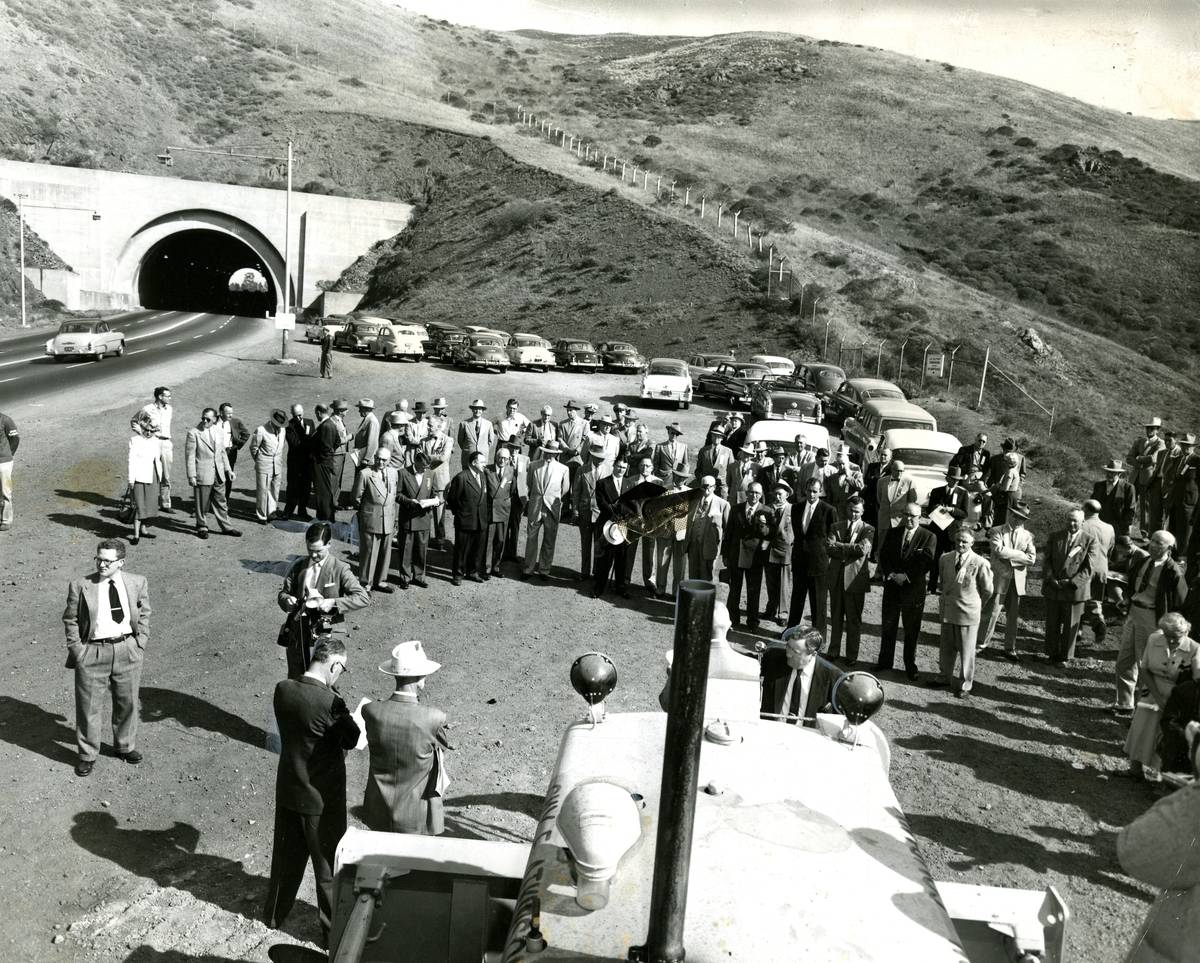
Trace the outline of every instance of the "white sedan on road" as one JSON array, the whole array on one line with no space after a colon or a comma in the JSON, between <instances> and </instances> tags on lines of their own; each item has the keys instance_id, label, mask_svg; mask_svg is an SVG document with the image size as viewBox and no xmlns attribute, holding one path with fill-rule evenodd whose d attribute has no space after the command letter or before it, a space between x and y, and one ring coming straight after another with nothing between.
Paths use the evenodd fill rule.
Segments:
<instances>
[{"instance_id":1,"label":"white sedan on road","mask_svg":"<svg viewBox=\"0 0 1200 963\"><path fill-rule=\"evenodd\" d=\"M676 408L689 408L692 397L692 385L688 366L682 359L662 358L650 359L642 380L641 395L643 399L673 402Z\"/></svg>"},{"instance_id":2,"label":"white sedan on road","mask_svg":"<svg viewBox=\"0 0 1200 963\"><path fill-rule=\"evenodd\" d=\"M105 320L74 320L62 322L57 334L45 343L45 353L55 359L87 356L101 361L106 355L123 356L125 349L125 334L111 328Z\"/></svg>"}]
</instances>

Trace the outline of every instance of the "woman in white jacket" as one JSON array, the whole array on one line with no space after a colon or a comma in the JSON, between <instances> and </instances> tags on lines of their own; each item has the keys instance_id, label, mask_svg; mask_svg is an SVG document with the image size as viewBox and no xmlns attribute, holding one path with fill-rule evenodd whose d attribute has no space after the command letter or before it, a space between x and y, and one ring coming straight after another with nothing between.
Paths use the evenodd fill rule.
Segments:
<instances>
[{"instance_id":1,"label":"woman in white jacket","mask_svg":"<svg viewBox=\"0 0 1200 963\"><path fill-rule=\"evenodd\" d=\"M128 479L131 489L134 513L130 543L136 545L141 537L152 538L157 537L147 529L146 519L153 514L158 503L158 489L163 477L161 458L161 447L153 421L149 415L143 412L134 422L128 450Z\"/></svg>"}]
</instances>

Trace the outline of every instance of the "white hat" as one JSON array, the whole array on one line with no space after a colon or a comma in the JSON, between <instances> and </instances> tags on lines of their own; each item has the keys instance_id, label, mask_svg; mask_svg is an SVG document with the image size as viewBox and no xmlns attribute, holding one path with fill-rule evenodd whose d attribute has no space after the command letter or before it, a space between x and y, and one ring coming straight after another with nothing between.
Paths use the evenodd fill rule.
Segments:
<instances>
[{"instance_id":1,"label":"white hat","mask_svg":"<svg viewBox=\"0 0 1200 963\"><path fill-rule=\"evenodd\" d=\"M434 673L441 667L440 663L428 659L424 652L422 642L416 639L396 644L391 651L391 658L378 666L380 671L394 676L405 677L423 677Z\"/></svg>"}]
</instances>

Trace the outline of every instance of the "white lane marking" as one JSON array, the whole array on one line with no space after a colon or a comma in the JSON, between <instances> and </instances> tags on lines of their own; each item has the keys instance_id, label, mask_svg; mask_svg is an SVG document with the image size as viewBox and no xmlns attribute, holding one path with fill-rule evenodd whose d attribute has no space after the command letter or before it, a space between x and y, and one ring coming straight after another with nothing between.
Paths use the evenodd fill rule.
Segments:
<instances>
[{"instance_id":1,"label":"white lane marking","mask_svg":"<svg viewBox=\"0 0 1200 963\"><path fill-rule=\"evenodd\" d=\"M127 352L127 355L134 355L140 353L144 353L147 349L135 349L137 350Z\"/></svg>"},{"instance_id":2,"label":"white lane marking","mask_svg":"<svg viewBox=\"0 0 1200 963\"><path fill-rule=\"evenodd\" d=\"M11 378L0 380L0 384L7 383L12 381L19 380L19 376Z\"/></svg>"},{"instance_id":3,"label":"white lane marking","mask_svg":"<svg viewBox=\"0 0 1200 963\"><path fill-rule=\"evenodd\" d=\"M93 362L88 361L67 365L67 370L91 364Z\"/></svg>"},{"instance_id":4,"label":"white lane marking","mask_svg":"<svg viewBox=\"0 0 1200 963\"><path fill-rule=\"evenodd\" d=\"M175 345L181 343L181 341L179 340L175 340L173 341L167 342L165 346L170 346Z\"/></svg>"},{"instance_id":5,"label":"white lane marking","mask_svg":"<svg viewBox=\"0 0 1200 963\"><path fill-rule=\"evenodd\" d=\"M127 343L170 332L199 318L206 316L205 313L197 313L185 317L171 325L156 331L138 335L126 339Z\"/></svg>"},{"instance_id":6,"label":"white lane marking","mask_svg":"<svg viewBox=\"0 0 1200 963\"><path fill-rule=\"evenodd\" d=\"M199 334L192 336L193 341L202 337L202 334Z\"/></svg>"},{"instance_id":7,"label":"white lane marking","mask_svg":"<svg viewBox=\"0 0 1200 963\"><path fill-rule=\"evenodd\" d=\"M12 360L5 362L0 362L0 367L8 366L25 363L35 360L40 357L51 357L43 351L41 354Z\"/></svg>"}]
</instances>

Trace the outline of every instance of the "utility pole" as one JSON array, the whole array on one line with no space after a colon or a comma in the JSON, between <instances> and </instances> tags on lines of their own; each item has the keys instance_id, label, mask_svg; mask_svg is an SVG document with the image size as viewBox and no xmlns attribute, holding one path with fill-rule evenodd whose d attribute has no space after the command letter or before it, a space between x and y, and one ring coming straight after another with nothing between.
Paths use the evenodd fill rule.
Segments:
<instances>
[{"instance_id":1,"label":"utility pole","mask_svg":"<svg viewBox=\"0 0 1200 963\"><path fill-rule=\"evenodd\" d=\"M23 200L26 195L17 193L18 202L19 226L20 272L18 282L20 290L21 322L21 328L27 327L27 309L25 285L26 281L24 273L25 267L25 260Z\"/></svg>"}]
</instances>

